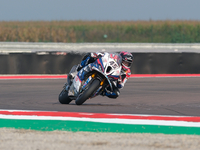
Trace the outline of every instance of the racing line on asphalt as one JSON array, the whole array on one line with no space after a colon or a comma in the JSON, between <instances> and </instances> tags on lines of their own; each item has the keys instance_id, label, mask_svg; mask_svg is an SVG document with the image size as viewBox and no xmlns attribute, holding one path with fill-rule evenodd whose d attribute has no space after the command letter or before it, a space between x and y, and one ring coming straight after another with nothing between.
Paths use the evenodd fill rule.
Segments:
<instances>
[{"instance_id":1,"label":"racing line on asphalt","mask_svg":"<svg viewBox=\"0 0 200 150\"><path fill-rule=\"evenodd\" d=\"M65 112L52 112L44 111L6 110L0 110L0 128L3 127L21 129L28 129L44 131L62 130L75 132L79 131L100 132L108 132L131 133L153 133L176 134L193 134L200 135L200 117L193 117L189 116L185 117L181 116L164 116L142 115L120 114L91 113L87 113Z\"/></svg>"}]
</instances>

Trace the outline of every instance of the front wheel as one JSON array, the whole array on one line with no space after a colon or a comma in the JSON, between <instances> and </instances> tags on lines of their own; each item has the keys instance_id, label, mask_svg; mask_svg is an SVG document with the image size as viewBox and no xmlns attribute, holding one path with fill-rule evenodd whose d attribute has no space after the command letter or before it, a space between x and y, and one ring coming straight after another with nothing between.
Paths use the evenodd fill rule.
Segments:
<instances>
[{"instance_id":1,"label":"front wheel","mask_svg":"<svg viewBox=\"0 0 200 150\"><path fill-rule=\"evenodd\" d=\"M65 88L64 88L59 95L59 97L58 98L60 103L63 104L68 104L73 100L68 97L68 90L67 92Z\"/></svg>"},{"instance_id":2,"label":"front wheel","mask_svg":"<svg viewBox=\"0 0 200 150\"><path fill-rule=\"evenodd\" d=\"M89 85L88 89L83 92L83 94L82 94L77 98L75 102L77 106L78 105L82 105L94 92L95 91L99 88L100 82L98 79L96 79L90 84L92 85Z\"/></svg>"}]
</instances>

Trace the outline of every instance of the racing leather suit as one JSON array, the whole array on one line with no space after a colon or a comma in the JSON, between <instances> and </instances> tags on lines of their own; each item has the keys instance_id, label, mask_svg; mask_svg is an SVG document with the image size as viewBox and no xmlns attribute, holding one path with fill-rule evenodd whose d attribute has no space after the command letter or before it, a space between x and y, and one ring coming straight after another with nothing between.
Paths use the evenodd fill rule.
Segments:
<instances>
[{"instance_id":1,"label":"racing leather suit","mask_svg":"<svg viewBox=\"0 0 200 150\"><path fill-rule=\"evenodd\" d=\"M77 69L78 73L78 78L79 76L80 80L84 80L85 73L86 75L90 70L91 72L90 67L91 69L90 64L97 60L98 58L103 56L105 54L103 53L87 53L83 58L81 62L81 63ZM113 91L109 91L109 87L108 89L103 91L101 95L104 96L106 96L110 98L116 98L118 97L120 93L119 89L122 89L124 86L131 73L130 69L129 69L125 71L122 69L121 68L121 73L120 77L117 81L117 85L116 86L114 85Z\"/></svg>"}]
</instances>

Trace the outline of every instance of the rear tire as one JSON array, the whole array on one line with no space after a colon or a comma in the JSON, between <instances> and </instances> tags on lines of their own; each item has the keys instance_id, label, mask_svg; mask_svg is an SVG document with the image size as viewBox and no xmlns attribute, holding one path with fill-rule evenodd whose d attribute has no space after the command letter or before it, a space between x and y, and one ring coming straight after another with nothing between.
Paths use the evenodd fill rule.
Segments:
<instances>
[{"instance_id":1,"label":"rear tire","mask_svg":"<svg viewBox=\"0 0 200 150\"><path fill-rule=\"evenodd\" d=\"M64 88L59 95L59 97L58 98L60 103L63 104L68 104L73 100L68 97L68 90L67 92L65 88Z\"/></svg>"},{"instance_id":2,"label":"rear tire","mask_svg":"<svg viewBox=\"0 0 200 150\"><path fill-rule=\"evenodd\" d=\"M96 79L90 84L92 85L89 85L88 89L83 92L83 94L82 94L77 98L75 102L77 106L78 105L82 105L93 93L95 91L99 88L100 84L100 81L97 79Z\"/></svg>"}]
</instances>

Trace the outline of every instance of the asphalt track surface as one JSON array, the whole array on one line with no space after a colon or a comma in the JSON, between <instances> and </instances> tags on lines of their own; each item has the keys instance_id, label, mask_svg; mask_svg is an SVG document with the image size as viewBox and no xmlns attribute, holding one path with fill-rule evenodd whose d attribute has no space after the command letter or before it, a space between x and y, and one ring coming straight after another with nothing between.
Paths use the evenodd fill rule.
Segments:
<instances>
[{"instance_id":1,"label":"asphalt track surface","mask_svg":"<svg viewBox=\"0 0 200 150\"><path fill-rule=\"evenodd\" d=\"M36 110L55 111L78 112L105 113L130 114L139 114L162 115L190 116L200 116L200 77L163 77L159 78L130 78L123 89L122 88L120 96L116 99L110 99L106 97L99 96L95 98L87 100L83 105L77 106L73 100L69 105L65 104L60 104L58 101L58 96L63 86L66 81L65 79L24 79L0 80L0 109L25 110Z\"/></svg>"}]
</instances>

